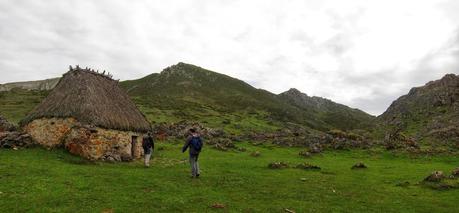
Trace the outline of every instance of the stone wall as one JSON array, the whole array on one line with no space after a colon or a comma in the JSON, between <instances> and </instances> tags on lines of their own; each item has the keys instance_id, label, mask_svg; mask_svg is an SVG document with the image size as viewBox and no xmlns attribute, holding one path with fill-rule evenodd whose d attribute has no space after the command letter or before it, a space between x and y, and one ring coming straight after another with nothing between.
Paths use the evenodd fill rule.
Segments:
<instances>
[{"instance_id":1,"label":"stone wall","mask_svg":"<svg viewBox=\"0 0 459 213\"><path fill-rule=\"evenodd\" d=\"M72 118L63 119L51 118L49 119L45 118L34 120L24 127L25 131L29 133L35 142L46 147L50 148L62 146L73 154L79 155L88 159L93 160L126 161L142 157L143 150L141 143L142 134L134 132L126 131L111 130L83 125ZM137 136L133 147L132 136Z\"/></svg>"},{"instance_id":2,"label":"stone wall","mask_svg":"<svg viewBox=\"0 0 459 213\"><path fill-rule=\"evenodd\" d=\"M69 132L77 123L76 119L70 118L65 119L55 118L45 118L43 119L38 119L31 122L24 127L24 130L33 138L35 142L47 148L51 148L61 146L64 138Z\"/></svg>"}]
</instances>

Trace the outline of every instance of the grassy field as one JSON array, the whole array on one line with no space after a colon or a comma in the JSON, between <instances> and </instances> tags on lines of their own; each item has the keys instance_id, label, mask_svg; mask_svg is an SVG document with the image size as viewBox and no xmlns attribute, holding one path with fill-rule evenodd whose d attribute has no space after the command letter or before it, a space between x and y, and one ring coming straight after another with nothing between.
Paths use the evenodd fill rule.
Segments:
<instances>
[{"instance_id":1,"label":"grassy field","mask_svg":"<svg viewBox=\"0 0 459 213\"><path fill-rule=\"evenodd\" d=\"M42 99L49 93L46 91L28 91L19 89L15 89L9 92L0 92L0 115L5 116L10 122L17 123L22 119L38 104L42 101Z\"/></svg>"},{"instance_id":2,"label":"grassy field","mask_svg":"<svg viewBox=\"0 0 459 213\"><path fill-rule=\"evenodd\" d=\"M156 144L161 149L156 151L152 168L144 168L141 161L126 163L92 163L71 155L62 150L48 151L40 148L17 150L0 149L0 212L208 212L283 212L285 208L300 212L458 212L459 189L454 190L438 191L418 185L421 180L433 170L441 170L448 172L459 165L459 156L416 157L379 151L365 151L361 150L328 152L306 159L298 155L300 149L250 145L245 143L238 145L247 148L246 152L232 151L224 152L206 148L200 158L202 177L198 179L190 179L186 154L180 153L180 144L171 142ZM284 161L293 166L299 163L307 162L320 166L323 170L309 171L293 168L276 170L267 168L268 164L275 161ZM351 165L363 161L369 168L360 170L351 170ZM260 151L261 156L253 157L249 154L255 150ZM226 207L221 209L215 209L210 206L219 203ZM409 181L409 186L401 187L396 184Z\"/></svg>"}]
</instances>

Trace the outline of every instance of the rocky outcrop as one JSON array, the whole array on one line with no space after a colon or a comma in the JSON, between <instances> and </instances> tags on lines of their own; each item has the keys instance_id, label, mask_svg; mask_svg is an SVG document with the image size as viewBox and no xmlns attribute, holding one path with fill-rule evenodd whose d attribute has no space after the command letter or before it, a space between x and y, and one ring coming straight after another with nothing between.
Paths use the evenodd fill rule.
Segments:
<instances>
[{"instance_id":1,"label":"rocky outcrop","mask_svg":"<svg viewBox=\"0 0 459 213\"><path fill-rule=\"evenodd\" d=\"M297 107L303 110L308 111L315 113L321 114L322 120L326 123L331 127L346 130L351 129L368 128L374 118L374 117L360 110L351 108L342 104L339 104L325 98L315 96L311 97L306 94L301 92L294 88L293 88L283 93L279 94L279 98L284 101Z\"/></svg>"},{"instance_id":2,"label":"rocky outcrop","mask_svg":"<svg viewBox=\"0 0 459 213\"><path fill-rule=\"evenodd\" d=\"M408 137L416 138L420 140L424 138L430 138L439 143L448 144L444 142L451 142L459 145L459 76L454 74L447 74L441 80L432 81L421 87L412 88L407 95L401 97L392 103L390 107L378 118L380 128L388 130L387 134L392 134L393 129L398 129Z\"/></svg>"},{"instance_id":3,"label":"rocky outcrop","mask_svg":"<svg viewBox=\"0 0 459 213\"><path fill-rule=\"evenodd\" d=\"M17 82L12 83L0 84L0 92L7 91L18 88L18 89L33 90L51 90L56 86L60 79L61 78L53 78L51 79L41 80L37 81Z\"/></svg>"}]
</instances>

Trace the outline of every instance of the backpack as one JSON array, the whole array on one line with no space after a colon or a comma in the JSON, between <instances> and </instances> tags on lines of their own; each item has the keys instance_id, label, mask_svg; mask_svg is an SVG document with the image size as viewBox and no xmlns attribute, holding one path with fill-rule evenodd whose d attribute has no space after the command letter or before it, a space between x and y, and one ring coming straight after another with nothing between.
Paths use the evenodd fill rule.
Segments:
<instances>
[{"instance_id":1,"label":"backpack","mask_svg":"<svg viewBox=\"0 0 459 213\"><path fill-rule=\"evenodd\" d=\"M203 145L202 141L200 137L192 137L191 142L190 142L194 149L199 152L201 151Z\"/></svg>"}]
</instances>

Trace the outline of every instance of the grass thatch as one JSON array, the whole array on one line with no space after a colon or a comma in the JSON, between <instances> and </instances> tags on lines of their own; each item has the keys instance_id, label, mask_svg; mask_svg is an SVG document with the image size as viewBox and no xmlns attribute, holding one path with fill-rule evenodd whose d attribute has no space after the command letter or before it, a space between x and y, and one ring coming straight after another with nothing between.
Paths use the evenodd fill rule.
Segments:
<instances>
[{"instance_id":1,"label":"grass thatch","mask_svg":"<svg viewBox=\"0 0 459 213\"><path fill-rule=\"evenodd\" d=\"M21 122L21 126L25 125L33 120L41 118L65 118L72 117L83 123L97 126L103 128L130 131L144 132L149 131L151 127L148 121L131 100L125 91L120 88L118 81L114 80L109 76L92 71L88 69L81 69L77 67L77 69L72 69L63 76L57 85L45 99L30 113Z\"/></svg>"}]
</instances>

